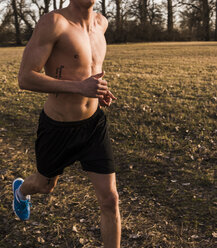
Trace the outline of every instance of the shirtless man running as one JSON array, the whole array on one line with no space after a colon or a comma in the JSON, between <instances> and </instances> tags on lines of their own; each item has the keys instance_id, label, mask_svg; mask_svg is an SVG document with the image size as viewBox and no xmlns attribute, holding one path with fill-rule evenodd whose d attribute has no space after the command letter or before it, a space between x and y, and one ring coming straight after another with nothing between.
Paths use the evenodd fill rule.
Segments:
<instances>
[{"instance_id":1,"label":"shirtless man running","mask_svg":"<svg viewBox=\"0 0 217 248\"><path fill-rule=\"evenodd\" d=\"M114 162L104 113L99 106L110 106L111 102L116 99L109 90L106 82L103 78L102 66L106 51L106 42L104 36L108 24L106 18L100 14L93 12L93 6L96 0L71 0L68 7L45 14L38 23L28 44L25 49L23 56L19 74L19 85L21 89L45 93L49 93L40 116L35 147L36 152L37 172L24 180L20 178L15 179L13 183L13 190L14 194L13 207L15 213L22 221L30 218L30 195L38 193L46 194L52 192L58 180L59 175L63 173L64 168L77 160L81 162L82 167L87 173L94 187L101 211L101 234L105 248L120 248L121 226ZM45 74L40 73L44 67Z\"/></svg>"}]
</instances>

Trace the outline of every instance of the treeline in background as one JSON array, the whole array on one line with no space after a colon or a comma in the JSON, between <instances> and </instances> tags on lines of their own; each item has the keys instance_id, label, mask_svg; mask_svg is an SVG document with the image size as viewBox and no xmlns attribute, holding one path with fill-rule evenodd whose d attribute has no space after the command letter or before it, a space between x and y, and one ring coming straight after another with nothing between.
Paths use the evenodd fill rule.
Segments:
<instances>
[{"instance_id":1,"label":"treeline in background","mask_svg":"<svg viewBox=\"0 0 217 248\"><path fill-rule=\"evenodd\" d=\"M202 40L204 41L217 40L217 0L128 0L102 0L96 2L95 10L99 11L108 18L109 23L109 27L106 33L106 38L109 43L153 41L189 41ZM40 17L46 13L56 9L62 8L68 4L70 0L42 0L38 1L34 0L0 0L0 45L21 45L27 42L31 36L32 32Z\"/></svg>"}]
</instances>

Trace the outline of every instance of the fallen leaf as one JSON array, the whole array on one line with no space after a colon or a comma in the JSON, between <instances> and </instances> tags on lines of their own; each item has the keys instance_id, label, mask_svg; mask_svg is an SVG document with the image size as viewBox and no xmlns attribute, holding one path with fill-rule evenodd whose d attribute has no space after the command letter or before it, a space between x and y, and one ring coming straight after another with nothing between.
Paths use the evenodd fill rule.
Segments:
<instances>
[{"instance_id":1,"label":"fallen leaf","mask_svg":"<svg viewBox=\"0 0 217 248\"><path fill-rule=\"evenodd\" d=\"M140 238L140 235L138 234L131 234L130 233L129 238L136 239Z\"/></svg>"},{"instance_id":2,"label":"fallen leaf","mask_svg":"<svg viewBox=\"0 0 217 248\"><path fill-rule=\"evenodd\" d=\"M177 180L171 180L172 184L173 183L177 182Z\"/></svg>"},{"instance_id":3,"label":"fallen leaf","mask_svg":"<svg viewBox=\"0 0 217 248\"><path fill-rule=\"evenodd\" d=\"M38 237L37 240L39 243L45 243L45 241L42 237Z\"/></svg>"},{"instance_id":4,"label":"fallen leaf","mask_svg":"<svg viewBox=\"0 0 217 248\"><path fill-rule=\"evenodd\" d=\"M76 225L75 227L74 225L72 230L75 232L78 232Z\"/></svg>"},{"instance_id":5,"label":"fallen leaf","mask_svg":"<svg viewBox=\"0 0 217 248\"><path fill-rule=\"evenodd\" d=\"M179 126L176 126L175 129L178 133L179 130Z\"/></svg>"},{"instance_id":6,"label":"fallen leaf","mask_svg":"<svg viewBox=\"0 0 217 248\"><path fill-rule=\"evenodd\" d=\"M191 184L189 183L182 183L183 186L189 186Z\"/></svg>"},{"instance_id":7,"label":"fallen leaf","mask_svg":"<svg viewBox=\"0 0 217 248\"><path fill-rule=\"evenodd\" d=\"M197 235L192 235L191 237L192 239L196 239L200 237Z\"/></svg>"},{"instance_id":8,"label":"fallen leaf","mask_svg":"<svg viewBox=\"0 0 217 248\"><path fill-rule=\"evenodd\" d=\"M79 241L81 244L84 244L84 239L82 238L80 238Z\"/></svg>"}]
</instances>

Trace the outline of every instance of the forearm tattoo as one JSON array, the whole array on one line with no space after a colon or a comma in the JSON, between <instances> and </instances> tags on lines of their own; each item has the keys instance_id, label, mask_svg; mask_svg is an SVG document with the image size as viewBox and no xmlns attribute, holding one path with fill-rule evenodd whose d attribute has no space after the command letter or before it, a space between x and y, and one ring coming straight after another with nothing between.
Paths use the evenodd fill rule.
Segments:
<instances>
[{"instance_id":1,"label":"forearm tattoo","mask_svg":"<svg viewBox=\"0 0 217 248\"><path fill-rule=\"evenodd\" d=\"M62 64L61 66L56 68L56 74L55 78L60 79L62 78L62 70L64 67ZM56 97L58 97L58 94L56 94Z\"/></svg>"}]
</instances>

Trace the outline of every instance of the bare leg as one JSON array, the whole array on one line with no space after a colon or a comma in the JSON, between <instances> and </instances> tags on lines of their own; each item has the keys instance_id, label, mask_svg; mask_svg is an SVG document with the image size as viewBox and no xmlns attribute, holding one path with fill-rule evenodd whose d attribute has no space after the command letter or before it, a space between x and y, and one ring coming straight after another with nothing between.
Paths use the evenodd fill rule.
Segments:
<instances>
[{"instance_id":1,"label":"bare leg","mask_svg":"<svg viewBox=\"0 0 217 248\"><path fill-rule=\"evenodd\" d=\"M37 173L34 174L26 178L20 188L21 193L25 196L28 195L30 195L38 193L47 194L53 191L54 187L56 186L57 182L59 176L54 177L52 178L48 178L44 176L37 172Z\"/></svg>"},{"instance_id":2,"label":"bare leg","mask_svg":"<svg viewBox=\"0 0 217 248\"><path fill-rule=\"evenodd\" d=\"M89 177L92 182L95 189L97 198L101 209L101 233L104 244L104 248L120 248L121 234L121 221L119 209L118 196L116 185L115 173L109 174L100 174L91 172L87 172Z\"/></svg>"}]
</instances>

